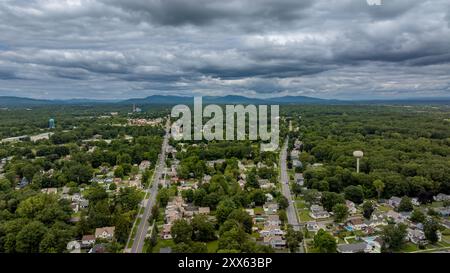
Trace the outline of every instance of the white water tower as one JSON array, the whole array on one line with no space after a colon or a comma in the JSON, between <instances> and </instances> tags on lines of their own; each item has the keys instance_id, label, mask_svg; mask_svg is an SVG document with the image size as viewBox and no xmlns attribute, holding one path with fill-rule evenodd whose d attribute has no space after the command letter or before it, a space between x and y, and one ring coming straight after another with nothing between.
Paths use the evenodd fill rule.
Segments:
<instances>
[{"instance_id":1,"label":"white water tower","mask_svg":"<svg viewBox=\"0 0 450 273\"><path fill-rule=\"evenodd\" d=\"M360 170L359 165L360 165L359 162L360 160L363 156L363 152L361 151L355 151L354 150L353 155L356 159L357 161L357 165L356 170L357 168L357 173L359 173L359 168Z\"/></svg>"}]
</instances>

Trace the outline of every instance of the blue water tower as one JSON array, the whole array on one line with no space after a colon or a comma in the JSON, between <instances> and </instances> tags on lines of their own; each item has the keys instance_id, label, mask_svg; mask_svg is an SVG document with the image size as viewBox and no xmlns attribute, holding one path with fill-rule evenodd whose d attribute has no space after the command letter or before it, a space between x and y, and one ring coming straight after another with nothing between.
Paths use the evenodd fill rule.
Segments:
<instances>
[{"instance_id":1,"label":"blue water tower","mask_svg":"<svg viewBox=\"0 0 450 273\"><path fill-rule=\"evenodd\" d=\"M54 129L55 127L55 120L52 118L50 118L48 124L49 122L49 129Z\"/></svg>"}]
</instances>

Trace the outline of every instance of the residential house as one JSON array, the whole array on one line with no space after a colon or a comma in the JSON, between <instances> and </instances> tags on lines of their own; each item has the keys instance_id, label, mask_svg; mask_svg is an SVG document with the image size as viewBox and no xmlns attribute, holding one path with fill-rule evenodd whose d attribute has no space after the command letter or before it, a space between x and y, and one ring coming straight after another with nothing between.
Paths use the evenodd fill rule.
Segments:
<instances>
[{"instance_id":1,"label":"residential house","mask_svg":"<svg viewBox=\"0 0 450 273\"><path fill-rule=\"evenodd\" d=\"M347 207L350 214L355 214L357 210L356 209L355 203L349 200L345 200L346 207Z\"/></svg>"},{"instance_id":2,"label":"residential house","mask_svg":"<svg viewBox=\"0 0 450 273\"><path fill-rule=\"evenodd\" d=\"M273 195L269 193L266 193L265 196L266 196L266 200L269 202L272 202L274 199Z\"/></svg>"},{"instance_id":3,"label":"residential house","mask_svg":"<svg viewBox=\"0 0 450 273\"><path fill-rule=\"evenodd\" d=\"M270 189L275 188L275 184L271 183L268 179L259 179L258 182L260 186L261 189Z\"/></svg>"},{"instance_id":4,"label":"residential house","mask_svg":"<svg viewBox=\"0 0 450 273\"><path fill-rule=\"evenodd\" d=\"M321 206L317 205L313 205L310 207L310 211L309 215L314 219L321 219L330 217L330 214Z\"/></svg>"},{"instance_id":5,"label":"residential house","mask_svg":"<svg viewBox=\"0 0 450 273\"><path fill-rule=\"evenodd\" d=\"M71 201L74 202L79 202L83 198L80 193L74 193L71 197Z\"/></svg>"},{"instance_id":6,"label":"residential house","mask_svg":"<svg viewBox=\"0 0 450 273\"><path fill-rule=\"evenodd\" d=\"M71 203L70 206L74 213L77 213L79 210L79 206L78 204L74 202L75 203Z\"/></svg>"},{"instance_id":7,"label":"residential house","mask_svg":"<svg viewBox=\"0 0 450 273\"><path fill-rule=\"evenodd\" d=\"M369 228L369 227L375 229L376 229L380 226L384 226L388 224L383 217L375 217L375 219L373 218L370 219L372 220L365 220L364 222L366 227Z\"/></svg>"},{"instance_id":8,"label":"residential house","mask_svg":"<svg viewBox=\"0 0 450 273\"><path fill-rule=\"evenodd\" d=\"M82 247L87 247L85 248L93 246L95 243L95 236L93 235L84 235L82 238L81 243Z\"/></svg>"},{"instance_id":9,"label":"residential house","mask_svg":"<svg viewBox=\"0 0 450 273\"><path fill-rule=\"evenodd\" d=\"M449 217L450 215L450 208L448 207L444 207L440 208L437 208L436 211L443 217Z\"/></svg>"},{"instance_id":10,"label":"residential house","mask_svg":"<svg viewBox=\"0 0 450 273\"><path fill-rule=\"evenodd\" d=\"M28 185L29 183L28 179L25 177L23 177L18 185L18 188L21 189Z\"/></svg>"},{"instance_id":11,"label":"residential house","mask_svg":"<svg viewBox=\"0 0 450 273\"><path fill-rule=\"evenodd\" d=\"M47 194L57 194L57 188L45 188L41 189L41 192Z\"/></svg>"},{"instance_id":12,"label":"residential house","mask_svg":"<svg viewBox=\"0 0 450 273\"><path fill-rule=\"evenodd\" d=\"M255 216L254 209L245 209L246 212L252 217L254 217Z\"/></svg>"},{"instance_id":13,"label":"residential house","mask_svg":"<svg viewBox=\"0 0 450 273\"><path fill-rule=\"evenodd\" d=\"M310 221L306 223L306 229L310 232L318 232L316 231L320 230L318 223L315 221Z\"/></svg>"},{"instance_id":14,"label":"residential house","mask_svg":"<svg viewBox=\"0 0 450 273\"><path fill-rule=\"evenodd\" d=\"M207 161L207 165L210 167L214 167L215 164L223 164L225 161L225 159L216 159L218 160Z\"/></svg>"},{"instance_id":15,"label":"residential house","mask_svg":"<svg viewBox=\"0 0 450 273\"><path fill-rule=\"evenodd\" d=\"M107 253L107 249L105 244L96 244L98 245L94 245L94 247L90 249L89 253Z\"/></svg>"},{"instance_id":16,"label":"residential house","mask_svg":"<svg viewBox=\"0 0 450 273\"><path fill-rule=\"evenodd\" d=\"M420 244L424 245L427 244L427 240L426 240L424 232L420 230L416 229L412 229L408 228L407 232L407 237L412 243L416 244Z\"/></svg>"},{"instance_id":17,"label":"residential house","mask_svg":"<svg viewBox=\"0 0 450 273\"><path fill-rule=\"evenodd\" d=\"M267 168L268 166L265 164L261 162L258 162L256 165L257 168L259 169L263 168Z\"/></svg>"},{"instance_id":18,"label":"residential house","mask_svg":"<svg viewBox=\"0 0 450 273\"><path fill-rule=\"evenodd\" d=\"M142 181L142 176L143 175L139 174L133 179L130 179L128 182L128 186L130 187L134 187L140 189L142 188L141 179Z\"/></svg>"},{"instance_id":19,"label":"residential house","mask_svg":"<svg viewBox=\"0 0 450 273\"><path fill-rule=\"evenodd\" d=\"M102 239L111 240L114 238L114 234L115 228L113 225L112 227L108 227L96 228L95 233L95 238L97 239L101 238Z\"/></svg>"},{"instance_id":20,"label":"residential house","mask_svg":"<svg viewBox=\"0 0 450 273\"><path fill-rule=\"evenodd\" d=\"M209 183L211 181L212 177L209 175L204 175L203 180L202 179L203 183Z\"/></svg>"},{"instance_id":21,"label":"residential house","mask_svg":"<svg viewBox=\"0 0 450 273\"><path fill-rule=\"evenodd\" d=\"M161 232L161 237L166 240L172 239L171 232L171 230L172 224L164 224Z\"/></svg>"},{"instance_id":22,"label":"residential house","mask_svg":"<svg viewBox=\"0 0 450 273\"><path fill-rule=\"evenodd\" d=\"M281 222L278 215L276 214L270 214L272 215L268 215L266 220L265 225L272 225L277 226L281 225Z\"/></svg>"},{"instance_id":23,"label":"residential house","mask_svg":"<svg viewBox=\"0 0 450 273\"><path fill-rule=\"evenodd\" d=\"M246 181L242 179L239 179L238 183L241 188L243 189L245 187Z\"/></svg>"},{"instance_id":24,"label":"residential house","mask_svg":"<svg viewBox=\"0 0 450 273\"><path fill-rule=\"evenodd\" d=\"M276 214L278 210L278 204L276 203L266 203L263 205L263 209L266 214Z\"/></svg>"},{"instance_id":25,"label":"residential house","mask_svg":"<svg viewBox=\"0 0 450 273\"><path fill-rule=\"evenodd\" d=\"M301 186L304 186L304 178L302 173L295 173L294 178L294 182Z\"/></svg>"},{"instance_id":26,"label":"residential house","mask_svg":"<svg viewBox=\"0 0 450 273\"><path fill-rule=\"evenodd\" d=\"M443 220L441 224L445 227L445 228L450 229L450 220Z\"/></svg>"},{"instance_id":27,"label":"residential house","mask_svg":"<svg viewBox=\"0 0 450 273\"><path fill-rule=\"evenodd\" d=\"M171 210L166 210L165 215L165 221L168 223L172 223L177 220L182 218L180 212L176 210L173 210L169 209Z\"/></svg>"},{"instance_id":28,"label":"residential house","mask_svg":"<svg viewBox=\"0 0 450 273\"><path fill-rule=\"evenodd\" d=\"M443 201L450 200L450 195L445 194L441 193L440 193L438 194L434 197L435 202L436 201Z\"/></svg>"},{"instance_id":29,"label":"residential house","mask_svg":"<svg viewBox=\"0 0 450 273\"><path fill-rule=\"evenodd\" d=\"M210 208L208 207L199 207L198 212L199 214L203 214L206 215L210 214Z\"/></svg>"},{"instance_id":30,"label":"residential house","mask_svg":"<svg viewBox=\"0 0 450 273\"><path fill-rule=\"evenodd\" d=\"M394 196L392 197L388 200L387 201L388 204L394 208L397 208L399 205L401 201L401 198L399 197Z\"/></svg>"},{"instance_id":31,"label":"residential house","mask_svg":"<svg viewBox=\"0 0 450 273\"><path fill-rule=\"evenodd\" d=\"M139 165L139 170L141 171L145 171L145 170L149 169L150 165L151 167L151 162L147 160L143 160L145 161L141 161L141 163Z\"/></svg>"},{"instance_id":32,"label":"residential house","mask_svg":"<svg viewBox=\"0 0 450 273\"><path fill-rule=\"evenodd\" d=\"M403 218L403 219L407 220L405 219L409 219L412 213L413 212L399 212L399 213Z\"/></svg>"},{"instance_id":33,"label":"residential house","mask_svg":"<svg viewBox=\"0 0 450 273\"><path fill-rule=\"evenodd\" d=\"M385 215L381 213L372 213L371 218L369 222L366 222L367 225L372 227L374 228L380 226L389 224L385 221Z\"/></svg>"},{"instance_id":34,"label":"residential house","mask_svg":"<svg viewBox=\"0 0 450 273\"><path fill-rule=\"evenodd\" d=\"M263 242L265 244L277 249L283 248L286 246L286 242L281 236L273 235L272 236L268 236L264 237Z\"/></svg>"},{"instance_id":35,"label":"residential house","mask_svg":"<svg viewBox=\"0 0 450 273\"><path fill-rule=\"evenodd\" d=\"M78 217L71 217L69 220L69 222L74 224L80 221L81 218L77 216Z\"/></svg>"},{"instance_id":36,"label":"residential house","mask_svg":"<svg viewBox=\"0 0 450 273\"><path fill-rule=\"evenodd\" d=\"M399 213L392 210L391 210L386 213L386 218L390 219L391 220L395 223L403 223L406 219Z\"/></svg>"},{"instance_id":37,"label":"residential house","mask_svg":"<svg viewBox=\"0 0 450 273\"><path fill-rule=\"evenodd\" d=\"M297 167L301 168L303 166L302 162L296 159L294 159L293 161L292 159L292 164L293 168L297 168Z\"/></svg>"},{"instance_id":38,"label":"residential house","mask_svg":"<svg viewBox=\"0 0 450 273\"><path fill-rule=\"evenodd\" d=\"M64 186L62 189L62 195L67 194L69 194L70 190L70 187Z\"/></svg>"},{"instance_id":39,"label":"residential house","mask_svg":"<svg viewBox=\"0 0 450 273\"><path fill-rule=\"evenodd\" d=\"M372 237L368 237L362 238L368 245L369 253L381 253L381 249L383 245L383 240L381 237L377 236L374 238Z\"/></svg>"},{"instance_id":40,"label":"residential house","mask_svg":"<svg viewBox=\"0 0 450 273\"><path fill-rule=\"evenodd\" d=\"M348 221L348 225L352 227L355 230L361 230L365 228L366 226L362 218L353 218Z\"/></svg>"},{"instance_id":41,"label":"residential house","mask_svg":"<svg viewBox=\"0 0 450 273\"><path fill-rule=\"evenodd\" d=\"M82 198L81 201L80 199L78 203L79 207L79 208L84 209L88 208L89 204L89 200Z\"/></svg>"},{"instance_id":42,"label":"residential house","mask_svg":"<svg viewBox=\"0 0 450 273\"><path fill-rule=\"evenodd\" d=\"M294 146L296 150L301 150L303 146L303 142L297 139L296 139L294 143Z\"/></svg>"},{"instance_id":43,"label":"residential house","mask_svg":"<svg viewBox=\"0 0 450 273\"><path fill-rule=\"evenodd\" d=\"M365 242L357 242L359 243L345 244L339 244L337 247L337 251L340 253L365 253L370 251L371 250L371 246L369 249L369 245Z\"/></svg>"},{"instance_id":44,"label":"residential house","mask_svg":"<svg viewBox=\"0 0 450 273\"><path fill-rule=\"evenodd\" d=\"M284 235L284 233L279 226L280 225L267 225L269 226L265 226L263 230L260 231L260 235L263 237L272 236L280 236Z\"/></svg>"}]
</instances>

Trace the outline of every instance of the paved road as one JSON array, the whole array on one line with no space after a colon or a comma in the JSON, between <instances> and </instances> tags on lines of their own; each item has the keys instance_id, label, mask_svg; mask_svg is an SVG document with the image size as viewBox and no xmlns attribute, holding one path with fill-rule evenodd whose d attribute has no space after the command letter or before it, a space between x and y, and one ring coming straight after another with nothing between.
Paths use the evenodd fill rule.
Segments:
<instances>
[{"instance_id":1,"label":"paved road","mask_svg":"<svg viewBox=\"0 0 450 273\"><path fill-rule=\"evenodd\" d=\"M166 124L166 133L164 137L162 148L159 156L157 166L153 178L153 182L147 191L149 193L149 197L145 208L144 213L138 227L133 243L130 253L141 253L143 249L145 237L147 233L149 226L148 219L151 213L151 209L156 201L156 197L158 190L158 186L161 176L165 169L165 160L166 156L165 153L169 138L170 134L170 118Z\"/></svg>"},{"instance_id":2,"label":"paved road","mask_svg":"<svg viewBox=\"0 0 450 273\"><path fill-rule=\"evenodd\" d=\"M292 225L294 230L300 230L300 224L297 215L296 208L294 207L293 200L290 189L289 184L289 176L287 170L287 165L286 161L287 157L288 137L287 137L281 151L280 156L280 172L281 172L280 176L282 187L282 194L287 198L289 205L286 211L289 225ZM301 254L305 251L302 245L300 249Z\"/></svg>"},{"instance_id":3,"label":"paved road","mask_svg":"<svg viewBox=\"0 0 450 273\"><path fill-rule=\"evenodd\" d=\"M286 211L288 219L288 223L293 226L294 230L299 230L299 224L297 216L297 213L293 204L293 198L292 198L290 189L289 184L289 178L287 170L287 166L286 162L287 154L288 138L286 138L286 140L282 148L280 156L281 179L282 187L282 191L283 195L288 199L289 205Z\"/></svg>"}]
</instances>

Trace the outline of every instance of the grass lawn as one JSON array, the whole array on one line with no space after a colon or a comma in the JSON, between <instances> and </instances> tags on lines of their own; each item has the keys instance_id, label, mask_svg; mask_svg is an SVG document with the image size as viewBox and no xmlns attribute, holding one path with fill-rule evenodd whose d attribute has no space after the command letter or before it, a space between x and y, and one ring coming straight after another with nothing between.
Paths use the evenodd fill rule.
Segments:
<instances>
[{"instance_id":1,"label":"grass lawn","mask_svg":"<svg viewBox=\"0 0 450 273\"><path fill-rule=\"evenodd\" d=\"M77 212L72 214L71 217L80 217L81 215L81 210L80 210Z\"/></svg>"},{"instance_id":2,"label":"grass lawn","mask_svg":"<svg viewBox=\"0 0 450 273\"><path fill-rule=\"evenodd\" d=\"M354 238L348 238L347 241L349 244L360 242Z\"/></svg>"},{"instance_id":3,"label":"grass lawn","mask_svg":"<svg viewBox=\"0 0 450 273\"><path fill-rule=\"evenodd\" d=\"M428 244L426 247L426 249L432 249L439 248L448 247L449 245L449 244L442 241L440 242L438 242L434 244Z\"/></svg>"},{"instance_id":4,"label":"grass lawn","mask_svg":"<svg viewBox=\"0 0 450 273\"><path fill-rule=\"evenodd\" d=\"M157 243L153 249L152 252L155 253L159 253L160 249L163 248L168 247L172 247L172 249L175 245L176 244L172 241L174 240L165 240L159 239Z\"/></svg>"},{"instance_id":5,"label":"grass lawn","mask_svg":"<svg viewBox=\"0 0 450 273\"><path fill-rule=\"evenodd\" d=\"M257 214L264 214L264 211L262 207L255 207L254 209L254 213Z\"/></svg>"},{"instance_id":6,"label":"grass lawn","mask_svg":"<svg viewBox=\"0 0 450 273\"><path fill-rule=\"evenodd\" d=\"M300 221L311 221L314 219L309 215L309 211L307 210L299 210L299 213Z\"/></svg>"},{"instance_id":7,"label":"grass lawn","mask_svg":"<svg viewBox=\"0 0 450 273\"><path fill-rule=\"evenodd\" d=\"M434 208L441 207L443 206L443 202L441 201L434 201L436 202L432 202L432 204L426 206L428 207L432 207Z\"/></svg>"},{"instance_id":8,"label":"grass lawn","mask_svg":"<svg viewBox=\"0 0 450 273\"><path fill-rule=\"evenodd\" d=\"M307 208L306 203L302 200L296 200L296 207L299 209L305 209Z\"/></svg>"},{"instance_id":9,"label":"grass lawn","mask_svg":"<svg viewBox=\"0 0 450 273\"><path fill-rule=\"evenodd\" d=\"M408 242L399 252L411 252L420 250L418 246L412 243Z\"/></svg>"},{"instance_id":10,"label":"grass lawn","mask_svg":"<svg viewBox=\"0 0 450 273\"><path fill-rule=\"evenodd\" d=\"M307 253L320 253L319 250L314 247L313 242L314 241L310 241L306 243L307 249Z\"/></svg>"},{"instance_id":11,"label":"grass lawn","mask_svg":"<svg viewBox=\"0 0 450 273\"><path fill-rule=\"evenodd\" d=\"M214 240L216 241L213 241L206 243L207 247L208 253L216 253L218 249L218 240Z\"/></svg>"},{"instance_id":12,"label":"grass lawn","mask_svg":"<svg viewBox=\"0 0 450 273\"><path fill-rule=\"evenodd\" d=\"M450 235L443 235L442 237L442 241L446 241L450 243Z\"/></svg>"}]
</instances>

